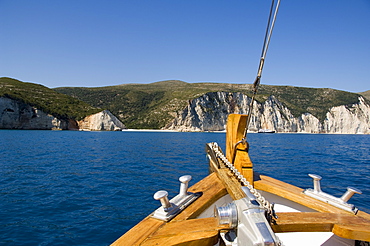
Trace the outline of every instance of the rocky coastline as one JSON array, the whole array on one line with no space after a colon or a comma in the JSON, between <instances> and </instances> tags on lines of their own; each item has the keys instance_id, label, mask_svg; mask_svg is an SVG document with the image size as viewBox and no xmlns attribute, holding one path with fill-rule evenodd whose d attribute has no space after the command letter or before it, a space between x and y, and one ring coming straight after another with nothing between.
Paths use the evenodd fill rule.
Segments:
<instances>
[{"instance_id":1,"label":"rocky coastline","mask_svg":"<svg viewBox=\"0 0 370 246\"><path fill-rule=\"evenodd\" d=\"M22 102L22 101L12 99L4 97L0 97L0 129L36 130L74 130L97 131L116 131L126 129L125 125L112 114L108 110L104 110L98 113L86 117L80 121L76 121L75 119L64 119L56 117L50 114L48 114L37 108Z\"/></svg>"},{"instance_id":2,"label":"rocky coastline","mask_svg":"<svg viewBox=\"0 0 370 246\"><path fill-rule=\"evenodd\" d=\"M325 119L321 121L316 117L309 113L305 113L299 116L294 116L289 109L285 106L274 96L270 96L264 103L255 102L249 130L256 133L259 129L267 129L275 131L279 133L324 133L347 134L370 134L370 105L360 96L357 103L350 105L343 105L331 108L327 111ZM162 129L181 131L193 131L197 132L208 131L221 131L225 130L227 115L231 113L246 114L251 98L241 93L213 92L204 94L200 97L190 101L186 107L178 113L174 120Z\"/></svg>"},{"instance_id":3,"label":"rocky coastline","mask_svg":"<svg viewBox=\"0 0 370 246\"><path fill-rule=\"evenodd\" d=\"M362 96L358 97L358 102L350 105L343 105L330 108L327 112L325 119L320 121L317 117L309 113L305 113L298 116L291 113L290 109L285 106L277 98L272 95L263 102L255 102L249 130L252 132L257 132L261 129L266 129L274 131L278 133L318 133L341 134L370 134L370 106ZM127 129L125 125L107 109L100 112L87 116L81 120L58 118L24 102L6 97L0 97L0 129L69 130L96 131L119 131ZM182 110L177 113L172 121L160 130L168 131L191 132L220 132L224 131L228 114L233 113L246 114L251 100L251 98L241 93L215 92L209 92L195 99L189 101L187 106Z\"/></svg>"}]
</instances>

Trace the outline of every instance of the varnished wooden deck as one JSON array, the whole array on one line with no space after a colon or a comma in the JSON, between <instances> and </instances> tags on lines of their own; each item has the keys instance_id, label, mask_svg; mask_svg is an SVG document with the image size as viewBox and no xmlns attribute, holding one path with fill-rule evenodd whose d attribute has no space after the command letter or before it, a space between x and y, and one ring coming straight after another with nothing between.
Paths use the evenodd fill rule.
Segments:
<instances>
[{"instance_id":1,"label":"varnished wooden deck","mask_svg":"<svg viewBox=\"0 0 370 246\"><path fill-rule=\"evenodd\" d=\"M149 216L127 232L111 245L116 246L139 245L145 246L154 245L182 245L199 246L214 245L218 239L219 231L228 228L224 226L219 226L214 217L210 218L196 219L200 214L220 198L228 193L234 201L245 197L239 182L228 168L219 168L217 163L210 161L210 169L214 172L191 187L188 192L199 192L203 195L168 223ZM272 228L276 232L332 232L338 236L349 239L370 241L370 215L361 211L356 215L310 197L302 193L303 189L263 175L253 174L253 166L245 149L247 146L242 145L235 159L235 166L246 176L256 189L268 192L310 208L318 212L302 212L278 213L278 218ZM246 116L230 115L228 123L228 131L231 135L227 133L227 142L226 155L230 158L232 146L239 140L243 130Z\"/></svg>"},{"instance_id":2,"label":"varnished wooden deck","mask_svg":"<svg viewBox=\"0 0 370 246\"><path fill-rule=\"evenodd\" d=\"M189 206L180 214L167 223L151 217L147 217L112 244L113 246L134 245L141 245L145 246L152 245L213 245L217 242L219 230L224 229L226 227L218 226L215 218L196 219L197 216L221 197L227 194L225 187L215 173L213 173L190 188L188 192L201 192L202 196Z\"/></svg>"},{"instance_id":3,"label":"varnished wooden deck","mask_svg":"<svg viewBox=\"0 0 370 246\"><path fill-rule=\"evenodd\" d=\"M149 217L146 218L111 245L141 245L145 246L150 245L214 245L218 238L218 234L221 229L229 229L224 226L218 226L215 218L196 219L202 212L229 191L235 197L242 196L241 190L227 169L223 169L218 172L213 173L190 188L189 192L202 192L202 196L192 204L184 211L168 223ZM278 218L275 225L272 225L274 232L332 232L340 237L365 241L370 241L370 215L361 211L356 215L312 198L303 194L303 190L299 188L269 177L261 175L254 183L256 188L262 190L275 194L316 210L317 212L302 212L278 213ZM221 182L228 175L228 182Z\"/></svg>"}]
</instances>

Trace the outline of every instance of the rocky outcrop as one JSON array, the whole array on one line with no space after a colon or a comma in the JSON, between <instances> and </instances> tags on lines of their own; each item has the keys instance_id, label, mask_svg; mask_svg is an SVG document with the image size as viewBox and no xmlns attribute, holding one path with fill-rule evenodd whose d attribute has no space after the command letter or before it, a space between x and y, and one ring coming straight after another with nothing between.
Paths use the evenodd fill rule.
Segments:
<instances>
[{"instance_id":1,"label":"rocky outcrop","mask_svg":"<svg viewBox=\"0 0 370 246\"><path fill-rule=\"evenodd\" d=\"M0 129L38 129L42 130L59 129L68 129L69 121L59 119L36 108L17 100L15 100L3 97L0 97Z\"/></svg>"},{"instance_id":2,"label":"rocky outcrop","mask_svg":"<svg viewBox=\"0 0 370 246\"><path fill-rule=\"evenodd\" d=\"M51 130L55 129L62 130L82 130L109 131L125 129L126 128L123 123L107 110L102 111L102 112L85 117L82 121L77 122L72 119L60 119L50 114L45 113L41 110L17 100L10 99L5 97L0 97L0 129L24 129Z\"/></svg>"},{"instance_id":3,"label":"rocky outcrop","mask_svg":"<svg viewBox=\"0 0 370 246\"><path fill-rule=\"evenodd\" d=\"M99 131L120 131L118 130L126 129L125 125L113 115L110 111L106 110L86 117L82 120L77 122L80 130Z\"/></svg>"},{"instance_id":4,"label":"rocky outcrop","mask_svg":"<svg viewBox=\"0 0 370 246\"><path fill-rule=\"evenodd\" d=\"M295 117L288 108L283 105L276 97L270 96L265 102L261 103L255 102L249 128L252 132L261 129L267 129L274 130L278 132L332 133L340 133L355 134L359 133L370 134L370 107L362 97L359 97L358 103L351 105L344 105L331 108L326 115L326 119L322 122L312 114L308 113ZM183 111L179 112L177 116L165 129L181 131L218 131L225 130L227 116L231 113L246 114L251 100L252 99L240 93L236 93L214 92L215 93L208 93L196 99L189 101L188 105Z\"/></svg>"},{"instance_id":5,"label":"rocky outcrop","mask_svg":"<svg viewBox=\"0 0 370 246\"><path fill-rule=\"evenodd\" d=\"M326 114L326 119L323 127L325 132L334 133L343 133L354 134L359 133L370 134L370 108L369 106L362 97L359 97L359 103L347 106L345 105L334 107Z\"/></svg>"}]
</instances>

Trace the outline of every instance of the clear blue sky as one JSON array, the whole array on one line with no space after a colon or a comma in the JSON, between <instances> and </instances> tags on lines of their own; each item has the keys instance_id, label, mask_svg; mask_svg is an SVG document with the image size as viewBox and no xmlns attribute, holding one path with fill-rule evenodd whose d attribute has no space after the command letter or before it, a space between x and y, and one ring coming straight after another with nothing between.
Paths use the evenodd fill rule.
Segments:
<instances>
[{"instance_id":1,"label":"clear blue sky","mask_svg":"<svg viewBox=\"0 0 370 246\"><path fill-rule=\"evenodd\" d=\"M172 79L193 82L253 83L257 71L270 4L269 0L110 0L0 0L1 19L0 24L0 77L6 76L29 82L39 83L52 88L63 86L83 86L94 87L127 83L147 83ZM282 0L277 22L267 56L261 83L272 85L290 85L308 87L331 88L355 92L370 90L370 0Z\"/></svg>"}]
</instances>

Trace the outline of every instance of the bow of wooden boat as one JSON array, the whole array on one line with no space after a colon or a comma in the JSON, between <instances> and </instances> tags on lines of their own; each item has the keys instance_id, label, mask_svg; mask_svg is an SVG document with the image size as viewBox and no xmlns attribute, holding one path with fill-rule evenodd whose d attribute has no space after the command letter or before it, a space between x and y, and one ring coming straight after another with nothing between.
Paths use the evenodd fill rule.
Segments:
<instances>
[{"instance_id":1,"label":"bow of wooden boat","mask_svg":"<svg viewBox=\"0 0 370 246\"><path fill-rule=\"evenodd\" d=\"M203 217L212 214L213 207L219 200L218 204L223 204L222 198L227 194L227 190L233 190L234 196L242 192L236 187L234 182L222 182L219 176L230 175L231 180L233 178L229 172L221 173L214 172L190 188L190 192L202 192L202 196L172 220L167 222L156 219L149 216L142 221L117 240L111 245L216 245L219 239L219 232L222 230L229 230L228 226L220 226L214 217ZM309 197L302 197L302 189L271 178L266 176L260 176L262 179L254 181L256 186L276 196L280 196L291 202L295 202L303 206L316 210L318 212L277 212L278 218L272 228L275 233L302 232L331 232L340 237L355 240L370 241L370 215L361 211L356 215L339 209L320 201L316 201Z\"/></svg>"},{"instance_id":2,"label":"bow of wooden boat","mask_svg":"<svg viewBox=\"0 0 370 246\"><path fill-rule=\"evenodd\" d=\"M126 233L111 245L179 245L183 244L190 245L213 245L217 243L219 230L223 229L227 229L227 227L218 225L215 217L199 218L202 213L211 207L218 200L227 194L226 188L218 177L216 173L213 173L194 185L189 190L189 192L198 193L199 191L202 195L188 207L170 221L166 222L149 216L142 221Z\"/></svg>"},{"instance_id":3,"label":"bow of wooden boat","mask_svg":"<svg viewBox=\"0 0 370 246\"><path fill-rule=\"evenodd\" d=\"M334 243L339 242L350 245L354 245L355 241L370 241L370 214L360 211L355 214L309 196L305 194L301 188L286 183L276 179L253 172L253 166L247 151L248 147L246 143L238 144L238 150L233 152L233 147L241 140L242 130L246 123L246 115L229 115L227 127L227 136L226 155L234 161L236 169L245 176L249 183L253 183L254 188L268 200L275 203L275 209L278 219L272 220L270 225L272 229L280 238L284 238L288 235L295 240L293 245L302 244L300 237L304 234L295 235L290 232L303 233L317 233L310 236L315 238L320 232L324 235L320 241L328 243L331 239ZM212 173L188 189L190 193L200 194L199 198L192 203L169 221L160 220L150 215L118 239L111 245L195 245L217 245L220 239L220 234L233 229L231 225L220 225L214 215L214 208L235 200L243 199L246 195L240 180L233 171L221 164L218 159L211 157L209 165ZM282 240L285 246L290 244Z\"/></svg>"},{"instance_id":4,"label":"bow of wooden boat","mask_svg":"<svg viewBox=\"0 0 370 246\"><path fill-rule=\"evenodd\" d=\"M237 181L231 174L225 170L220 170L220 172L214 172L190 188L189 192L202 192L202 196L169 222L162 221L149 216L142 221L126 233L111 245L216 245L219 239L219 231L231 229L226 225L219 226L215 217L203 217L212 215L213 208L218 200L219 205L223 204L222 198L227 195L229 190L233 196L238 197L242 192L237 185ZM370 215L361 211L356 215L339 209L335 207L309 197L305 197L300 188L285 183L266 176L260 176L255 181L256 187L273 195L312 209L318 212L277 212L278 218L271 228L277 233L300 232L331 232L340 237L355 240L370 241ZM232 180L224 182L219 178L227 176Z\"/></svg>"}]
</instances>

